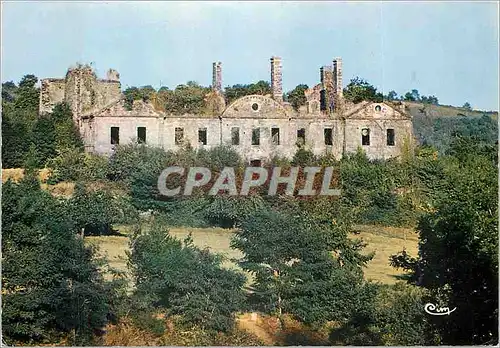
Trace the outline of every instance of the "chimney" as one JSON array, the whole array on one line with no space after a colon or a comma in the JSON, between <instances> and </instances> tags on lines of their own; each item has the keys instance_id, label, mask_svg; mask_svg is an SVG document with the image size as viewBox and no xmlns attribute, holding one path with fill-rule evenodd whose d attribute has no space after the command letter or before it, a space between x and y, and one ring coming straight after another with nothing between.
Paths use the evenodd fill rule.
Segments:
<instances>
[{"instance_id":1,"label":"chimney","mask_svg":"<svg viewBox=\"0 0 500 348\"><path fill-rule=\"evenodd\" d=\"M213 65L213 69L212 88L214 90L220 92L222 91L222 69L221 62L214 62Z\"/></svg>"},{"instance_id":2,"label":"chimney","mask_svg":"<svg viewBox=\"0 0 500 348\"><path fill-rule=\"evenodd\" d=\"M271 85L272 93L274 100L279 102L283 102L282 79L281 58L273 56L270 60L271 62Z\"/></svg>"},{"instance_id":3,"label":"chimney","mask_svg":"<svg viewBox=\"0 0 500 348\"><path fill-rule=\"evenodd\" d=\"M321 109L328 111L333 111L334 106L335 90L334 84L333 71L332 66L324 66L320 68L320 79L322 87L321 100Z\"/></svg>"},{"instance_id":4,"label":"chimney","mask_svg":"<svg viewBox=\"0 0 500 348\"><path fill-rule=\"evenodd\" d=\"M342 67L342 60L339 56L338 58L334 58L333 63L333 77L335 94L339 97L343 96Z\"/></svg>"},{"instance_id":5,"label":"chimney","mask_svg":"<svg viewBox=\"0 0 500 348\"><path fill-rule=\"evenodd\" d=\"M117 71L113 69L109 69L107 72L107 80L113 81L117 81L117 83L120 79L120 75Z\"/></svg>"}]
</instances>

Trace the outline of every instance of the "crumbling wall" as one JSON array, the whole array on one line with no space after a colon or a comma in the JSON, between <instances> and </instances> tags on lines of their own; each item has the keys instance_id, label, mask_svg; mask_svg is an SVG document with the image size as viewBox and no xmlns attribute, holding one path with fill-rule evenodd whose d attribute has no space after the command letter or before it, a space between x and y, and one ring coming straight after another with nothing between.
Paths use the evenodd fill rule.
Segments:
<instances>
[{"instance_id":1,"label":"crumbling wall","mask_svg":"<svg viewBox=\"0 0 500 348\"><path fill-rule=\"evenodd\" d=\"M41 80L39 110L40 114L51 113L55 105L64 101L65 91L65 79L57 79L49 78Z\"/></svg>"}]
</instances>

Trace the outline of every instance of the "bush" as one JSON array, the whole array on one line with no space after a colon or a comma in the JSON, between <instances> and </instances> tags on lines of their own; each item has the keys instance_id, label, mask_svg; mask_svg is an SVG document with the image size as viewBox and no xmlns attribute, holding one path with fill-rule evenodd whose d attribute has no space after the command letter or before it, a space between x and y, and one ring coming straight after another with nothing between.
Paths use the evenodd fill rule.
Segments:
<instances>
[{"instance_id":1,"label":"bush","mask_svg":"<svg viewBox=\"0 0 500 348\"><path fill-rule=\"evenodd\" d=\"M352 318L337 328L332 330L330 334L330 344L335 345L384 345L397 346L420 345L436 345L440 344L439 336L429 320L430 319L423 309L428 297L427 292L420 288L402 283L394 285L379 285L371 288L372 298L366 298L363 310L354 314Z\"/></svg>"},{"instance_id":2,"label":"bush","mask_svg":"<svg viewBox=\"0 0 500 348\"><path fill-rule=\"evenodd\" d=\"M235 234L230 246L241 251L244 255L239 264L243 269L252 273L256 277L252 287L252 300L256 309L280 316L285 313L289 313L302 322L309 324L321 324L331 320L340 320L350 316L351 312L357 310L363 296L362 266L372 257L360 255L361 244L347 238L348 232L344 226L319 222L304 214L286 214L263 209L249 217Z\"/></svg>"},{"instance_id":3,"label":"bush","mask_svg":"<svg viewBox=\"0 0 500 348\"><path fill-rule=\"evenodd\" d=\"M131 251L129 255L129 262L132 269L136 287L135 296L152 309L165 310L168 315L180 315L179 323L185 326L198 326L204 329L227 332L233 328L235 313L241 309L244 299L244 294L242 287L246 279L244 275L236 271L225 269L221 267L222 258L206 250L202 250L194 246L191 237L187 238L182 242L169 235L167 230L155 223L150 231L144 233L136 232L131 241Z\"/></svg>"},{"instance_id":4,"label":"bush","mask_svg":"<svg viewBox=\"0 0 500 348\"><path fill-rule=\"evenodd\" d=\"M78 231L85 235L104 235L113 233L112 225L116 223L124 223L137 221L138 215L132 205L123 197L114 197L110 194L104 191L88 192L83 184L79 183L75 187L75 191L72 197L68 199L65 205L66 212L73 222Z\"/></svg>"},{"instance_id":5,"label":"bush","mask_svg":"<svg viewBox=\"0 0 500 348\"><path fill-rule=\"evenodd\" d=\"M69 338L70 344L79 345L91 344L94 333L99 331L105 324L111 313L117 288L111 283L105 282L99 270L103 265L96 257L96 251L84 245L83 240L77 237L75 229L62 204L46 192L41 190L38 181L28 174L18 185L8 181L2 189L2 334L7 344L19 344L24 345L56 342L65 337Z\"/></svg>"}]
</instances>

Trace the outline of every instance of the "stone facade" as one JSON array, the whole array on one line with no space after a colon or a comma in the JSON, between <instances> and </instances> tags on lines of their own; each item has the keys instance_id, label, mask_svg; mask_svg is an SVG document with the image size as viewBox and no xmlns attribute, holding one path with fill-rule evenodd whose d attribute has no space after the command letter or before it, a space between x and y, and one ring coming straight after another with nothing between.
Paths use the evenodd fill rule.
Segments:
<instances>
[{"instance_id":1,"label":"stone facade","mask_svg":"<svg viewBox=\"0 0 500 348\"><path fill-rule=\"evenodd\" d=\"M80 66L69 69L65 79L42 79L40 114L50 112L55 104L64 101L69 104L84 141L87 151L110 155L116 145L139 141L168 150L176 150L188 142L193 148L209 148L220 145L230 145L246 160L265 160L275 156L292 157L300 145L318 155L329 153L339 159L344 153L355 152L361 147L371 159L398 157L407 141L412 142L412 119L405 111L405 106L385 103L364 102L352 105L342 99L342 64L340 58L335 59L332 66L325 66L320 69L320 83L305 91L307 103L296 111L288 103L282 101L281 59L273 56L271 63L272 96L251 95L240 98L226 106L222 90L222 68L220 62L213 64L213 89L205 98L207 113L200 115L178 115L156 110L151 103L136 100L131 109L126 107L120 85L118 72L110 68L106 79L98 79L90 66Z\"/></svg>"}]
</instances>

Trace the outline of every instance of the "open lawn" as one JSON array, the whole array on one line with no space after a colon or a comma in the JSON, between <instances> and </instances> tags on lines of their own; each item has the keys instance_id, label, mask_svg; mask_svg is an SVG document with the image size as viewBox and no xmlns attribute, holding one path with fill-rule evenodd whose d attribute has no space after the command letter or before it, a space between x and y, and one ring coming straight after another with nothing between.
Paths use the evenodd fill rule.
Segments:
<instances>
[{"instance_id":1,"label":"open lawn","mask_svg":"<svg viewBox=\"0 0 500 348\"><path fill-rule=\"evenodd\" d=\"M368 244L365 249L367 253L375 251L375 255L365 270L366 279L389 284L396 282L398 275L402 275L402 271L392 268L388 263L389 256L405 248L410 255L417 256L418 235L411 229L362 225L355 228L356 233L351 238L361 238ZM195 245L202 248L208 247L213 252L221 253L227 257L224 265L230 268L237 267L230 259L239 258L242 254L238 251L230 248L230 241L233 230L218 228L171 228L169 233L182 240L191 233ZM94 237L90 236L85 238L87 242L99 246L101 254L107 258L111 267L123 271L127 271L126 258L126 252L129 240L127 235L131 229L127 226L117 226L118 231L125 236L106 236Z\"/></svg>"}]
</instances>

